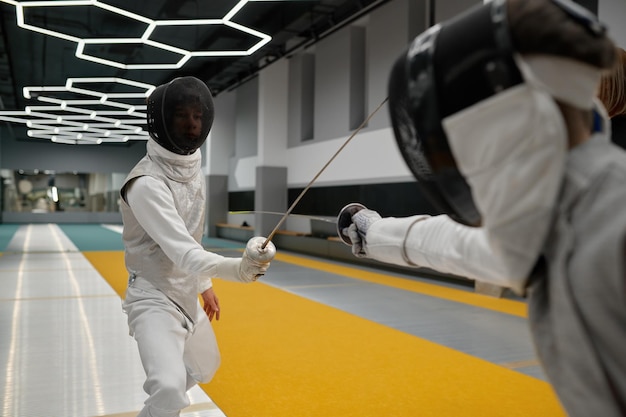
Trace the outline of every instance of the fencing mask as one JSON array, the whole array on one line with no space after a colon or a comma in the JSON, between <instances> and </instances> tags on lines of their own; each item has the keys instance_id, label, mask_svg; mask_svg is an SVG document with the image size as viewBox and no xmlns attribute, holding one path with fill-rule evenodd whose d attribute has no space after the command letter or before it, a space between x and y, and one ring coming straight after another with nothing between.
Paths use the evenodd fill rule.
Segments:
<instances>
[{"instance_id":1,"label":"fencing mask","mask_svg":"<svg viewBox=\"0 0 626 417\"><path fill-rule=\"evenodd\" d=\"M601 70L571 59L550 55L518 55L513 47L507 20L507 0L494 0L473 8L455 18L432 27L417 37L394 65L389 79L389 109L395 137L402 155L424 193L437 208L463 225L482 227L493 251L504 264L503 273L512 277L525 277L535 263L548 230L562 180L568 146L567 129L556 100L584 109L592 109ZM561 9L575 22L601 34L605 30L591 14L567 0L546 0Z\"/></svg>"},{"instance_id":2,"label":"fencing mask","mask_svg":"<svg viewBox=\"0 0 626 417\"><path fill-rule=\"evenodd\" d=\"M432 27L417 37L405 53L396 61L389 79L389 108L395 137L403 157L425 194L440 210L459 222L471 226L480 226L483 220L465 175L459 171L459 163L464 155L455 155L443 122L449 117L468 110L517 86L524 86L560 99L559 93L577 89L580 84L574 76L569 77L570 66L587 67L574 61L545 55L525 67L534 66L538 72L529 80L527 74L523 74L509 34L506 0L495 0L473 8L454 18ZM604 35L604 28L590 12L567 0L548 0L569 15L572 20ZM595 93L598 69L593 68L591 81L583 84L584 101L590 104ZM498 146L498 137L493 137L493 146ZM574 105L579 106L581 100L574 100ZM541 79L545 73L550 79ZM566 68L565 74L557 71ZM509 118L513 119L517 115L511 114Z\"/></svg>"},{"instance_id":3,"label":"fencing mask","mask_svg":"<svg viewBox=\"0 0 626 417\"><path fill-rule=\"evenodd\" d=\"M149 134L156 142L166 149L177 154L186 155L194 153L205 141L212 126L214 115L214 110L211 92L205 84L197 78L188 76L177 78L166 84L157 87L148 98L147 113L147 121Z\"/></svg>"}]
</instances>

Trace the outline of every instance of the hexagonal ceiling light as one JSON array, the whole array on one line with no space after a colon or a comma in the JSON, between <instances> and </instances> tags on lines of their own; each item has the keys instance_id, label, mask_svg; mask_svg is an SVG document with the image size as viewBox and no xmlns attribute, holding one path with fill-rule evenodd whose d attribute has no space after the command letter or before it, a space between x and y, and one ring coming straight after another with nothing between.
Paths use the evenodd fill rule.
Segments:
<instances>
[{"instance_id":1,"label":"hexagonal ceiling light","mask_svg":"<svg viewBox=\"0 0 626 417\"><path fill-rule=\"evenodd\" d=\"M64 86L24 87L23 94L26 99L33 99L49 105L34 105L25 107L24 111L0 111L0 120L8 122L25 124L28 128L27 136L38 139L47 139L57 143L72 144L96 144L116 142L127 142L133 140L147 140L148 134L144 128L146 121L146 104L142 104L155 88L155 86L115 77L94 77L90 78L69 78ZM106 93L99 90L77 87L84 84L113 85L136 90L112 93Z\"/></svg>"},{"instance_id":2,"label":"hexagonal ceiling light","mask_svg":"<svg viewBox=\"0 0 626 417\"><path fill-rule=\"evenodd\" d=\"M241 0L220 19L160 20L154 20L108 4L99 0L62 0L30 1L0 0L15 7L17 23L21 28L77 43L75 54L78 58L126 70L179 69L193 57L227 57L251 55L271 40L271 36L231 21L234 17L248 2L260 2L273 0ZM22 123L28 127L27 136L34 138L47 139L57 143L76 144L98 144L108 142L127 142L131 140L147 140L148 134L143 127L147 116L139 110L145 110L145 105L135 105L122 101L140 98L144 100L155 87L151 85L120 78L102 78L68 78L65 86L24 87L24 97L31 100L36 92L36 100L53 105L40 105L28 106L22 111L0 111L0 120L12 123ZM74 6L90 6L128 18L146 26L141 37L123 38L85 38L35 25L26 22L24 10L29 8L46 7L69 7ZM186 49L150 39L157 28L171 26L208 26L225 26L259 39L245 50L218 50L213 51ZM175 63L152 63L130 64L91 55L85 52L86 46L98 44L137 44L164 50L180 57ZM143 92L114 94L74 87L76 82L85 83L101 83L110 82L142 88ZM87 97L91 99L72 99L50 96L50 92L56 95L70 94ZM116 108L122 110L103 110L103 108Z\"/></svg>"},{"instance_id":3,"label":"hexagonal ceiling light","mask_svg":"<svg viewBox=\"0 0 626 417\"><path fill-rule=\"evenodd\" d=\"M55 0L22 2L13 0L0 0L0 1L15 6L18 26L26 29L77 43L75 54L78 58L122 69L179 69L192 57L222 57L245 56L252 54L266 44L272 40L271 36L231 21L234 17L247 3L254 2L272 1L270 0L241 0L221 19L160 20L154 20L108 4L99 0ZM50 7L70 7L73 6L93 6L125 17L146 25L146 29L139 38L82 38L66 33L26 23L24 12L25 8ZM150 38L156 28L166 26L205 26L207 25L223 25L259 39L255 44L244 50L224 50L216 51L188 50L164 43L155 41ZM174 63L127 64L108 59L93 56L85 53L85 46L93 44L113 44L138 44L152 47L180 55L180 59Z\"/></svg>"}]
</instances>

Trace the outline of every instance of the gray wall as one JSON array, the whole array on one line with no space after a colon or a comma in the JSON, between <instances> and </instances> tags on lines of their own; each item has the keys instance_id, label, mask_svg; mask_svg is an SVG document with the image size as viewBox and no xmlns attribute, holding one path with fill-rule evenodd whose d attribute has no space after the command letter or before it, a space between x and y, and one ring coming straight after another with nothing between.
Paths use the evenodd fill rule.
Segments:
<instances>
[{"instance_id":1,"label":"gray wall","mask_svg":"<svg viewBox=\"0 0 626 417\"><path fill-rule=\"evenodd\" d=\"M626 16L626 0L598 0L598 16L608 27L610 35L620 48L626 49L626 26L624 23Z\"/></svg>"},{"instance_id":2,"label":"gray wall","mask_svg":"<svg viewBox=\"0 0 626 417\"><path fill-rule=\"evenodd\" d=\"M257 154L257 144L256 140L257 136L258 120L258 76L240 86L236 91L236 124L235 128L236 142L236 151L235 153L237 157L247 157Z\"/></svg>"},{"instance_id":3,"label":"gray wall","mask_svg":"<svg viewBox=\"0 0 626 417\"><path fill-rule=\"evenodd\" d=\"M203 151L203 155L207 158L206 174L228 175L229 165L229 159L234 156L235 152L236 109L236 93L232 92L227 92L220 95L214 99L215 109L215 116L213 125L206 145L210 152Z\"/></svg>"},{"instance_id":4,"label":"gray wall","mask_svg":"<svg viewBox=\"0 0 626 417\"><path fill-rule=\"evenodd\" d=\"M315 81L314 136L315 140L340 137L349 132L349 119L348 114L350 105L349 96L350 31L342 30L332 36L323 40L315 45Z\"/></svg>"},{"instance_id":5,"label":"gray wall","mask_svg":"<svg viewBox=\"0 0 626 417\"><path fill-rule=\"evenodd\" d=\"M127 173L146 152L145 142L136 142L129 145L90 145L80 146L57 144L46 141L33 141L32 139L16 140L9 132L19 133L19 129L7 129L5 125L0 128L0 168L12 170L22 169L27 170L35 169L44 170L53 170L59 172L104 173Z\"/></svg>"},{"instance_id":6,"label":"gray wall","mask_svg":"<svg viewBox=\"0 0 626 417\"><path fill-rule=\"evenodd\" d=\"M435 22L439 22L444 20L449 19L456 15L473 6L484 2L480 0L435 0Z\"/></svg>"}]
</instances>

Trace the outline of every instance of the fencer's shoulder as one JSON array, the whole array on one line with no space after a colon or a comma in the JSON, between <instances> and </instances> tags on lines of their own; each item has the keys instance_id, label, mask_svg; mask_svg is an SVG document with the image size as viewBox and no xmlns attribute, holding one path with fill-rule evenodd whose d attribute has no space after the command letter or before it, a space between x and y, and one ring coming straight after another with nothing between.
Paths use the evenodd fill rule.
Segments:
<instances>
[{"instance_id":1,"label":"fencer's shoulder","mask_svg":"<svg viewBox=\"0 0 626 417\"><path fill-rule=\"evenodd\" d=\"M136 178L126 186L126 200L129 206L133 208L133 211L142 211L146 212L159 211L166 207L173 206L174 202L173 197L171 192L165 183L157 177L146 175Z\"/></svg>"},{"instance_id":2,"label":"fencer's shoulder","mask_svg":"<svg viewBox=\"0 0 626 417\"><path fill-rule=\"evenodd\" d=\"M127 184L126 189L127 194L142 195L146 195L153 194L160 191L164 191L169 190L163 180L155 176L149 175L142 175L134 178Z\"/></svg>"},{"instance_id":3,"label":"fencer's shoulder","mask_svg":"<svg viewBox=\"0 0 626 417\"><path fill-rule=\"evenodd\" d=\"M579 180L594 181L610 172L618 176L626 175L626 151L603 136L598 135L573 149L569 154L566 171L566 175Z\"/></svg>"},{"instance_id":4,"label":"fencer's shoulder","mask_svg":"<svg viewBox=\"0 0 626 417\"><path fill-rule=\"evenodd\" d=\"M606 159L605 163L582 181L579 177L577 183L579 187L576 193L572 193L570 214L577 224L588 227L587 232L597 234L602 233L622 235L626 233L626 210L621 209L626 206L626 166L626 153L620 149L616 149L616 153L610 158ZM600 232L601 228L605 232Z\"/></svg>"},{"instance_id":5,"label":"fencer's shoulder","mask_svg":"<svg viewBox=\"0 0 626 417\"><path fill-rule=\"evenodd\" d=\"M600 270L585 270L588 276L596 276L600 271L603 276L607 275L618 274L615 282L623 284L626 271L626 222L626 210L621 209L626 203L626 191L623 186L623 176L619 179L615 172L609 172L584 195L570 219L575 235L576 249L582 260L593 260L592 264Z\"/></svg>"},{"instance_id":6,"label":"fencer's shoulder","mask_svg":"<svg viewBox=\"0 0 626 417\"><path fill-rule=\"evenodd\" d=\"M134 181L135 184L141 184L141 186L157 186L161 184L164 184L164 181L158 177L153 175L148 174L144 174L135 178Z\"/></svg>"},{"instance_id":7,"label":"fencer's shoulder","mask_svg":"<svg viewBox=\"0 0 626 417\"><path fill-rule=\"evenodd\" d=\"M600 155L592 160L588 161L589 165L597 167L596 177L596 181L602 180L608 184L612 184L618 188L624 188L619 186L619 184L624 184L626 180L626 150L617 145L612 142L602 144L603 151Z\"/></svg>"}]
</instances>

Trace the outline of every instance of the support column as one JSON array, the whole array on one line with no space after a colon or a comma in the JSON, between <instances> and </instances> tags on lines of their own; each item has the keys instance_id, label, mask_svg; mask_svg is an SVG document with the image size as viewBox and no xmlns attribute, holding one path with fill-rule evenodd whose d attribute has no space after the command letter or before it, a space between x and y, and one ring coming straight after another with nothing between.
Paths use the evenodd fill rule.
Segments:
<instances>
[{"instance_id":1,"label":"support column","mask_svg":"<svg viewBox=\"0 0 626 417\"><path fill-rule=\"evenodd\" d=\"M287 210L287 167L268 167L259 166L256 169L255 211L284 212ZM272 215L265 215L258 213L255 216L255 235L267 237L275 227L280 219L280 216Z\"/></svg>"},{"instance_id":2,"label":"support column","mask_svg":"<svg viewBox=\"0 0 626 417\"><path fill-rule=\"evenodd\" d=\"M227 223L228 203L228 175L213 175L215 174L206 176L206 195L207 201L206 220L205 224L206 226L205 235L209 237L217 237L217 230L216 225L219 223Z\"/></svg>"},{"instance_id":3,"label":"support column","mask_svg":"<svg viewBox=\"0 0 626 417\"><path fill-rule=\"evenodd\" d=\"M258 161L256 171L255 196L255 211L285 212L288 208L287 203L288 189L286 160L288 129L287 123L288 107L288 60L282 59L267 67L259 74L258 119ZM256 214L255 219L255 235L268 236L279 221L279 217Z\"/></svg>"},{"instance_id":4,"label":"support column","mask_svg":"<svg viewBox=\"0 0 626 417\"><path fill-rule=\"evenodd\" d=\"M226 93L214 99L216 115L212 128L202 150L203 156L202 165L206 183L205 236L213 237L217 236L216 224L221 223L226 223L228 219L228 209L229 161L234 153L235 141L235 95Z\"/></svg>"}]
</instances>

